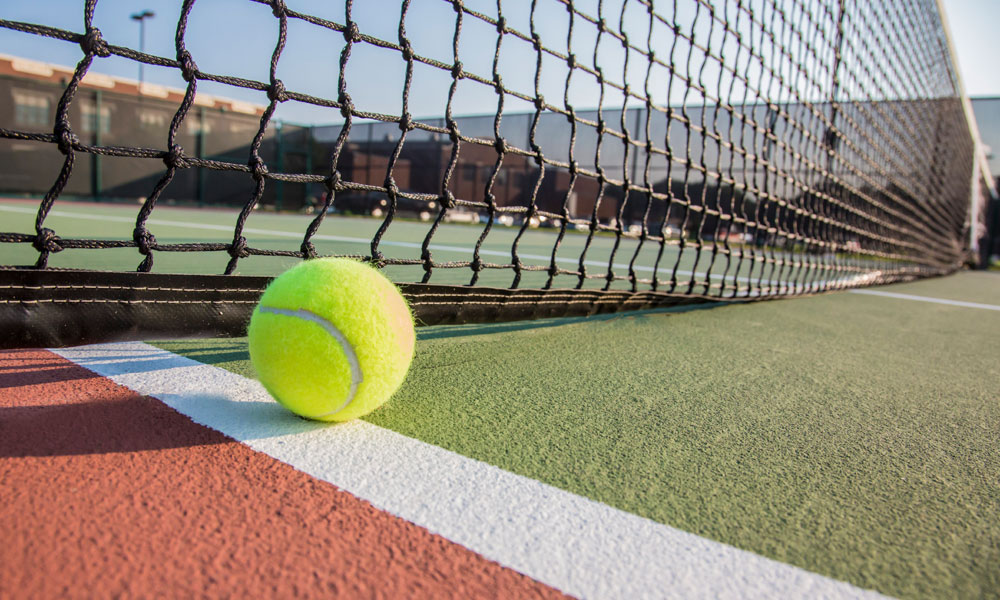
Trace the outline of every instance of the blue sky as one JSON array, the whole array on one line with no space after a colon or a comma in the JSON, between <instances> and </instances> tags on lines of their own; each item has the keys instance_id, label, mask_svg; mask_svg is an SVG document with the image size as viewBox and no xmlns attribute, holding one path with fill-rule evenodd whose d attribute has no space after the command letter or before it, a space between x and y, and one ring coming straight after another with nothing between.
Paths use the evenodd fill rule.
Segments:
<instances>
[{"instance_id":1,"label":"blue sky","mask_svg":"<svg viewBox=\"0 0 1000 600\"><path fill-rule=\"evenodd\" d=\"M952 35L967 93L971 96L1000 96L1000 40L1000 0L943 0L945 11L952 31Z\"/></svg>"},{"instance_id":2,"label":"blue sky","mask_svg":"<svg viewBox=\"0 0 1000 600\"><path fill-rule=\"evenodd\" d=\"M277 22L267 6L236 0L202 0L195 4L185 42L201 69L267 82L270 57L277 40ZM944 0L966 88L970 95L1000 95L1000 69L996 64L996 37L1000 14L1000 0ZM338 61L344 38L334 32L292 20L278 73L288 89L335 99ZM109 43L138 48L138 26L128 15L147 7L158 14L146 23L146 52L167 57L174 57L174 34L181 3L176 0L100 0L94 20ZM374 112L400 114L404 64L396 52L357 44L347 71L349 90L356 104ZM441 0L413 0L406 23L408 34L417 53L451 63L454 14L450 4ZM82 2L76 0L0 3L0 18L44 24L73 31L82 31ZM82 54L74 44L0 29L0 52L73 66ZM451 76L446 72L419 64L414 75L410 111L416 116L440 116L444 113ZM466 69L490 78L495 31L483 22L466 18L459 51ZM399 0L362 0L355 2L353 16L363 32L387 40L397 40ZM500 69L507 87L533 95L534 52L530 44L506 36ZM567 18L565 9L553 0L540 0L536 22L547 46L565 48ZM469 81L461 81L455 114L493 113L497 96L491 88ZM337 112L288 102L280 106L277 118L298 122L330 123L339 120ZM557 60L545 59L542 92L550 102L561 104L566 70ZM288 7L343 23L343 3L320 0L287 0ZM639 4L632 2L624 18L634 44L644 48L648 24ZM112 57L95 61L93 70L135 79L139 69L133 61ZM199 91L266 105L265 95L210 83L199 83ZM594 55L595 26L579 22L574 31L574 51L582 58ZM527 0L506 0L503 10L513 28L529 32ZM185 85L176 69L145 67L145 81L181 88ZM571 95L583 106L596 103L578 100L596 98L597 86L589 77L575 77ZM632 85L641 87L646 66L633 55L629 72L607 73L612 79L628 78ZM606 40L601 47L602 63L623 65L624 50ZM689 13L682 16L704 40L710 39L707 15ZM466 6L490 14L497 13L494 0L465 0ZM617 24L620 0L604 0L606 18ZM505 112L532 111L530 104L507 98ZM659 35L653 45L659 57L669 54L668 35ZM597 15L597 0L578 0L574 3L585 13ZM655 86L658 102L667 101L665 86ZM610 91L605 104L621 104L621 96ZM705 72L705 81L712 81L716 72ZM675 93L671 102L683 99Z\"/></svg>"}]
</instances>

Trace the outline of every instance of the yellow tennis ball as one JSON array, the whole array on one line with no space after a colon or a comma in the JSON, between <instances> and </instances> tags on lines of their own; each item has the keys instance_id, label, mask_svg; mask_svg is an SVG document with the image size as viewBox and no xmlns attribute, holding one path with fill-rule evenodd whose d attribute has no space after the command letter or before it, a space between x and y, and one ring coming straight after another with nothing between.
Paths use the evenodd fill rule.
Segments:
<instances>
[{"instance_id":1,"label":"yellow tennis ball","mask_svg":"<svg viewBox=\"0 0 1000 600\"><path fill-rule=\"evenodd\" d=\"M321 421L345 421L368 414L387 401L404 380L414 353L415 334L412 316L404 298L393 284L377 270L363 263L347 259L325 258L304 261L279 276L266 289L253 313L248 330L250 357L260 381L279 403L300 416Z\"/></svg>"}]
</instances>

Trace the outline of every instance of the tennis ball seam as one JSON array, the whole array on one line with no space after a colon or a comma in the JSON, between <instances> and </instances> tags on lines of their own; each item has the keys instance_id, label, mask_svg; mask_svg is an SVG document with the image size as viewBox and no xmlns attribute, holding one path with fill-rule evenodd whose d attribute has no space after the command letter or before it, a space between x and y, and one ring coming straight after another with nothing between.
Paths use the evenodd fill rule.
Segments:
<instances>
[{"instance_id":1,"label":"tennis ball seam","mask_svg":"<svg viewBox=\"0 0 1000 600\"><path fill-rule=\"evenodd\" d=\"M363 381L363 373L356 353L353 346L343 333L330 321L306 309L291 310L266 306L260 306L258 310L263 313L267 313L299 319L315 323L320 326L337 341L343 351L351 372L351 382L347 397L341 406L329 412L310 416L314 418L321 418L335 414L347 408L353 401L360 385Z\"/></svg>"}]
</instances>

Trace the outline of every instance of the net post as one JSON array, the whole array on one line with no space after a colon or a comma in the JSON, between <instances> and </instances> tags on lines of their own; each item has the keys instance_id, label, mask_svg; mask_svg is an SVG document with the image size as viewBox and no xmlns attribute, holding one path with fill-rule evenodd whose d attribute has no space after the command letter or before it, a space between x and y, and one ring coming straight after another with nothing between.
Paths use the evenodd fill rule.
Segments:
<instances>
[{"instance_id":1,"label":"net post","mask_svg":"<svg viewBox=\"0 0 1000 600\"><path fill-rule=\"evenodd\" d=\"M973 165L970 186L970 197L966 224L969 237L968 242L971 255L977 259L979 255L979 231L984 224L977 223L977 216L984 212L980 204L983 197L983 182L987 192L993 200L997 200L997 193L989 168L970 98L967 93L957 61L957 54L943 0L936 0L937 9L942 26L949 58L970 134L973 140Z\"/></svg>"}]
</instances>

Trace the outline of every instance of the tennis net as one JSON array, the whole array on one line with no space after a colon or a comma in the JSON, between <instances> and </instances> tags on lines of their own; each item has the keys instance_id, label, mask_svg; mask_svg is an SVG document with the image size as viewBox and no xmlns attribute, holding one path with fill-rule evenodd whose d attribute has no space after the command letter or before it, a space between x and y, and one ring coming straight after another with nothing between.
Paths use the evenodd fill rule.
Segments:
<instances>
[{"instance_id":1,"label":"tennis net","mask_svg":"<svg viewBox=\"0 0 1000 600\"><path fill-rule=\"evenodd\" d=\"M33 100L13 71L2 73L16 101L0 130L4 195L41 196L32 204L0 201L6 216L33 215L27 229L0 227L0 310L4 329L18 330L9 345L60 344L163 335L239 335L268 277L296 260L336 254L371 261L401 284L420 323L470 322L588 314L701 301L742 301L808 294L950 273L968 261L976 143L939 6L932 0L672 0L534 0L528 3L457 0L402 0L398 5L247 0L219 6L186 0L172 16L172 55L162 55L113 43L101 33L116 23L96 0L85 1L78 29L0 18L1 29L26 40L80 47L77 66L49 76L52 105ZM139 64L176 87L101 75L106 65ZM82 237L63 219L90 210L101 223L100 233ZM75 200L117 201L126 218ZM193 233L218 230L220 218L229 232L224 239L193 239ZM193 217L172 206L232 208ZM212 257L224 257L215 274L202 272ZM21 57L21 73L43 69ZM225 43L227 29L243 42ZM189 267L169 258L182 253Z\"/></svg>"}]
</instances>

